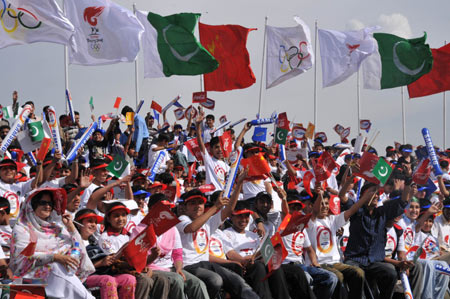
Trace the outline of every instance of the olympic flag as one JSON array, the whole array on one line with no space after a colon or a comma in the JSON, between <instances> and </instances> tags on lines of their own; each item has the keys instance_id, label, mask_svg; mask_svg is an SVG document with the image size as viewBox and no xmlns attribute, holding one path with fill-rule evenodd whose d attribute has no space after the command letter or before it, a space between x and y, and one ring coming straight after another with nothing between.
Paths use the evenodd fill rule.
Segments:
<instances>
[{"instance_id":1,"label":"olympic flag","mask_svg":"<svg viewBox=\"0 0 450 299\"><path fill-rule=\"evenodd\" d=\"M1 25L0 32L0 48L16 45L33 43L38 42L48 42L74 46L72 37L75 31L74 26L64 16L56 1L52 0L6 0L0 1L0 21Z\"/></svg>"},{"instance_id":2,"label":"olympic flag","mask_svg":"<svg viewBox=\"0 0 450 299\"><path fill-rule=\"evenodd\" d=\"M314 62L314 55L311 43L310 28L298 17L293 17L298 25L294 27L280 28L278 27L266 26L267 41L266 80L266 89L271 88L287 80L305 72L313 66Z\"/></svg>"}]
</instances>

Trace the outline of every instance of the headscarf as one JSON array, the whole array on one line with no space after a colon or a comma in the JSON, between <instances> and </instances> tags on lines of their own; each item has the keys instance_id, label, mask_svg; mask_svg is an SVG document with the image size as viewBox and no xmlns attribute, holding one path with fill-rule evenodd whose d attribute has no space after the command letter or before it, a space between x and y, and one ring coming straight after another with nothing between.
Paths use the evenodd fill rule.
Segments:
<instances>
[{"instance_id":1,"label":"headscarf","mask_svg":"<svg viewBox=\"0 0 450 299\"><path fill-rule=\"evenodd\" d=\"M95 271L93 264L87 256L86 250L81 237L77 231L69 233L62 221L62 217L53 209L48 219L44 220L38 217L35 213L31 204L32 200L37 194L46 190L52 193L52 199L55 204L55 198L65 194L65 190L61 188L46 188L36 190L30 194L21 207L18 221L13 230L13 237L11 247L11 268L16 275L31 278L47 279L54 265L53 256L55 254L68 255L76 241L80 244L81 257L80 264L76 274L82 281L86 279L88 275ZM23 255L23 250L34 241L37 243L33 254Z\"/></svg>"}]
</instances>

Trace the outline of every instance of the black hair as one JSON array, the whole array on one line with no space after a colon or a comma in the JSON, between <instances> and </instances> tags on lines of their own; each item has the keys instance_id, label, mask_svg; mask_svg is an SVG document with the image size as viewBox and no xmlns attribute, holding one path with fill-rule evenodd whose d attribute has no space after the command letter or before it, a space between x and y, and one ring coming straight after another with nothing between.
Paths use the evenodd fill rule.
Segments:
<instances>
[{"instance_id":1,"label":"black hair","mask_svg":"<svg viewBox=\"0 0 450 299\"><path fill-rule=\"evenodd\" d=\"M210 141L210 148L212 148L218 144L220 144L220 140L219 137L215 136L217 137L212 137Z\"/></svg>"},{"instance_id":2,"label":"black hair","mask_svg":"<svg viewBox=\"0 0 450 299\"><path fill-rule=\"evenodd\" d=\"M170 139L169 135L164 133L161 133L158 135L157 142L161 142L165 141L169 142L170 140Z\"/></svg>"},{"instance_id":3,"label":"black hair","mask_svg":"<svg viewBox=\"0 0 450 299\"><path fill-rule=\"evenodd\" d=\"M4 125L0 126L0 131L6 128L9 129L10 129L10 126L8 125Z\"/></svg>"},{"instance_id":4,"label":"black hair","mask_svg":"<svg viewBox=\"0 0 450 299\"><path fill-rule=\"evenodd\" d=\"M205 180L206 178L206 172L204 171L199 171L196 175L195 180L196 178L197 183L199 181Z\"/></svg>"},{"instance_id":5,"label":"black hair","mask_svg":"<svg viewBox=\"0 0 450 299\"><path fill-rule=\"evenodd\" d=\"M360 199L363 195L369 188L376 187L379 185L374 183L369 182L365 184L364 184L360 191Z\"/></svg>"},{"instance_id":6,"label":"black hair","mask_svg":"<svg viewBox=\"0 0 450 299\"><path fill-rule=\"evenodd\" d=\"M439 163L442 168L447 168L449 166L449 162L445 160L441 160Z\"/></svg>"},{"instance_id":7,"label":"black hair","mask_svg":"<svg viewBox=\"0 0 450 299\"><path fill-rule=\"evenodd\" d=\"M159 181L164 184L168 185L172 184L172 183L174 180L173 176L171 174L167 173L164 172L157 175L155 181Z\"/></svg>"},{"instance_id":8,"label":"black hair","mask_svg":"<svg viewBox=\"0 0 450 299\"><path fill-rule=\"evenodd\" d=\"M10 204L9 200L4 197L0 197L0 207L6 207L5 211L9 216L10 212Z\"/></svg>"},{"instance_id":9,"label":"black hair","mask_svg":"<svg viewBox=\"0 0 450 299\"><path fill-rule=\"evenodd\" d=\"M158 202L165 201L169 200L168 199L166 195L162 193L155 193L150 196L148 203L148 209L150 210L152 206Z\"/></svg>"},{"instance_id":10,"label":"black hair","mask_svg":"<svg viewBox=\"0 0 450 299\"><path fill-rule=\"evenodd\" d=\"M215 118L214 115L210 114L209 113L206 117L206 119L212 119L214 122Z\"/></svg>"},{"instance_id":11,"label":"black hair","mask_svg":"<svg viewBox=\"0 0 450 299\"><path fill-rule=\"evenodd\" d=\"M53 194L52 192L47 190L42 190L44 191L39 191L31 200L31 205L34 212L37 209L39 201L41 200L44 195L48 195L52 198L51 199L53 203Z\"/></svg>"},{"instance_id":12,"label":"black hair","mask_svg":"<svg viewBox=\"0 0 450 299\"><path fill-rule=\"evenodd\" d=\"M126 113L129 112L134 112L134 110L129 106L124 106L121 111L121 114L124 116L126 116Z\"/></svg>"},{"instance_id":13,"label":"black hair","mask_svg":"<svg viewBox=\"0 0 450 299\"><path fill-rule=\"evenodd\" d=\"M80 114L77 110L76 112L75 110L74 115L80 115Z\"/></svg>"},{"instance_id":14,"label":"black hair","mask_svg":"<svg viewBox=\"0 0 450 299\"><path fill-rule=\"evenodd\" d=\"M209 196L209 200L211 203L215 203L219 197L222 191L220 190L218 190L216 191Z\"/></svg>"}]
</instances>

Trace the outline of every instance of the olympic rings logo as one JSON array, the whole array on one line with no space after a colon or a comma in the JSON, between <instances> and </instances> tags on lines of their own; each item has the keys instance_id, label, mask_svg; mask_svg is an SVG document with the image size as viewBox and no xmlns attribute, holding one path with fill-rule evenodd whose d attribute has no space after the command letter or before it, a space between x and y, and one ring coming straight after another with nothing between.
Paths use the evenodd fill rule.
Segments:
<instances>
[{"instance_id":1,"label":"olympic rings logo","mask_svg":"<svg viewBox=\"0 0 450 299\"><path fill-rule=\"evenodd\" d=\"M302 49L302 45L303 46L307 47L307 41L301 41L298 47L292 46L286 50L286 46L280 44L279 55L280 71L284 73L289 71L300 66L304 60L310 57L310 53L308 53ZM287 60L287 65L285 64Z\"/></svg>"},{"instance_id":2,"label":"olympic rings logo","mask_svg":"<svg viewBox=\"0 0 450 299\"><path fill-rule=\"evenodd\" d=\"M4 8L0 9L0 18L1 24L5 32L10 33L14 32L19 28L19 24L25 28L30 30L39 28L43 23L31 12L23 8L17 8L18 12L13 8L11 8L11 3L7 6L5 0L1 0ZM10 18L14 20L14 25L9 29L5 24L5 17L6 15ZM22 20L25 15L29 16L37 22L34 24L27 24Z\"/></svg>"}]
</instances>

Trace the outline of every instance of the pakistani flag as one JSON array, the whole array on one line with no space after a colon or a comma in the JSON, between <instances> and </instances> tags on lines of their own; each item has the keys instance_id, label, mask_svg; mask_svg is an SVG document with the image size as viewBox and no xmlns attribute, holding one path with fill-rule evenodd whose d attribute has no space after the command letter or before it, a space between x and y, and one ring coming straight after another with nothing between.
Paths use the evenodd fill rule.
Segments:
<instances>
[{"instance_id":1,"label":"pakistani flag","mask_svg":"<svg viewBox=\"0 0 450 299\"><path fill-rule=\"evenodd\" d=\"M278 144L284 145L286 144L287 134L288 136L288 131L287 129L279 128L277 126L275 133L275 142Z\"/></svg>"},{"instance_id":2,"label":"pakistani flag","mask_svg":"<svg viewBox=\"0 0 450 299\"><path fill-rule=\"evenodd\" d=\"M260 251L264 261L266 266L272 257L275 251L270 237L266 233L266 237L261 245L261 249Z\"/></svg>"},{"instance_id":3,"label":"pakistani flag","mask_svg":"<svg viewBox=\"0 0 450 299\"><path fill-rule=\"evenodd\" d=\"M382 158L380 158L375 166L372 171L372 172L376 178L380 181L381 186L384 186L387 181L389 178L392 172L392 167Z\"/></svg>"},{"instance_id":4,"label":"pakistani flag","mask_svg":"<svg viewBox=\"0 0 450 299\"><path fill-rule=\"evenodd\" d=\"M430 72L433 64L433 58L429 45L425 44L426 36L426 32L423 37L412 39L405 39L391 34L381 33L372 34L377 43L378 50L369 57L363 63L363 67L364 87L370 89L384 89L407 85L417 80L422 76Z\"/></svg>"},{"instance_id":5,"label":"pakistani flag","mask_svg":"<svg viewBox=\"0 0 450 299\"><path fill-rule=\"evenodd\" d=\"M172 75L197 75L211 72L218 68L218 63L214 57L199 43L194 35L194 30L200 16L200 14L188 13L182 13L164 17L150 12L137 11L136 15L146 29L142 39L143 43L144 57L144 76L147 78L168 77Z\"/></svg>"},{"instance_id":6,"label":"pakistani flag","mask_svg":"<svg viewBox=\"0 0 450 299\"><path fill-rule=\"evenodd\" d=\"M94 110L94 105L93 98L91 95L89 103L91 112Z\"/></svg>"},{"instance_id":7,"label":"pakistani flag","mask_svg":"<svg viewBox=\"0 0 450 299\"><path fill-rule=\"evenodd\" d=\"M3 115L3 119L12 119L14 118L12 106L7 106L2 108Z\"/></svg>"},{"instance_id":8,"label":"pakistani flag","mask_svg":"<svg viewBox=\"0 0 450 299\"><path fill-rule=\"evenodd\" d=\"M35 142L42 141L45 136L44 129L41 121L35 121L37 122L32 122L28 123L29 134L32 141Z\"/></svg>"},{"instance_id":9,"label":"pakistani flag","mask_svg":"<svg viewBox=\"0 0 450 299\"><path fill-rule=\"evenodd\" d=\"M119 155L115 155L114 160L105 168L110 172L116 177L120 179L130 174L130 169L129 162L127 162L124 158Z\"/></svg>"}]
</instances>

